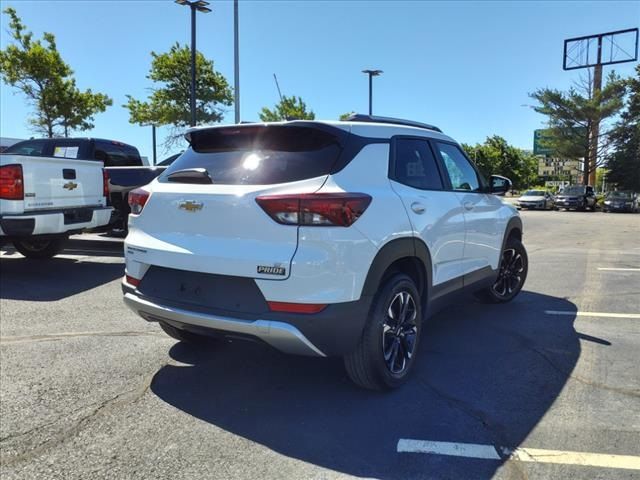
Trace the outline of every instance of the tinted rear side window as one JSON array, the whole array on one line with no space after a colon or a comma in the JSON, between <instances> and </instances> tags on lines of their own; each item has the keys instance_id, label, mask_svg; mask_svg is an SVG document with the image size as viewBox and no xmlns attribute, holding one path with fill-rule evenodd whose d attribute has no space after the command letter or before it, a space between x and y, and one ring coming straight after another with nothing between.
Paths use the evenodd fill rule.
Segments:
<instances>
[{"instance_id":1,"label":"tinted rear side window","mask_svg":"<svg viewBox=\"0 0 640 480\"><path fill-rule=\"evenodd\" d=\"M5 149L2 153L9 154L31 156L42 156L46 155L45 148L46 144L44 140L28 140L26 141L19 142Z\"/></svg>"},{"instance_id":2,"label":"tinted rear side window","mask_svg":"<svg viewBox=\"0 0 640 480\"><path fill-rule=\"evenodd\" d=\"M437 166L435 158L427 141L425 140L409 138L397 138L395 144L395 162L393 175L393 179L401 183L414 188L426 190L443 190L442 181Z\"/></svg>"},{"instance_id":3,"label":"tinted rear side window","mask_svg":"<svg viewBox=\"0 0 640 480\"><path fill-rule=\"evenodd\" d=\"M142 166L142 161L137 149L128 145L122 144L116 142L102 141L95 141L94 159L103 161L106 167L129 166Z\"/></svg>"},{"instance_id":4,"label":"tinted rear side window","mask_svg":"<svg viewBox=\"0 0 640 480\"><path fill-rule=\"evenodd\" d=\"M178 158L162 175L161 181L166 181L166 177L179 170L194 168L205 168L215 184L243 184L260 185L292 182L329 174L341 151L341 147L337 137L327 132L309 127L287 126L248 126L195 131L191 135L191 147Z\"/></svg>"}]
</instances>

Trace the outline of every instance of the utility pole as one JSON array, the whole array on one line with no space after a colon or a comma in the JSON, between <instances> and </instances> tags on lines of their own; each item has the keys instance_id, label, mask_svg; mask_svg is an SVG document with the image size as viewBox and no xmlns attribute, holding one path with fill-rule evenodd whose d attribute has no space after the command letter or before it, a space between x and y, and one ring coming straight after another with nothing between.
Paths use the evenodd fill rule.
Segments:
<instances>
[{"instance_id":1,"label":"utility pole","mask_svg":"<svg viewBox=\"0 0 640 480\"><path fill-rule=\"evenodd\" d=\"M190 7L191 13L191 71L190 94L190 126L196 126L196 11L207 13L211 12L211 9L207 8L209 2L202 0L191 1L187 0L175 0L175 3Z\"/></svg>"},{"instance_id":2,"label":"utility pole","mask_svg":"<svg viewBox=\"0 0 640 480\"><path fill-rule=\"evenodd\" d=\"M585 173L584 184L595 186L596 178L596 170L600 120L599 118L591 122L589 134L589 157L585 164ZM597 48L597 62L594 68L594 75L592 93L592 98L598 98L601 92L602 86L602 72L603 68L602 61L602 35L597 38L598 45Z\"/></svg>"},{"instance_id":3,"label":"utility pole","mask_svg":"<svg viewBox=\"0 0 640 480\"><path fill-rule=\"evenodd\" d=\"M281 92L277 78L276 74L275 73L273 74L275 82L279 96L281 104L283 101L283 97L281 93Z\"/></svg>"},{"instance_id":4,"label":"utility pole","mask_svg":"<svg viewBox=\"0 0 640 480\"><path fill-rule=\"evenodd\" d=\"M381 70L375 70L367 69L362 71L362 73L364 73L368 75L369 87L369 114L371 117L372 113L372 87L373 83L372 80L374 76L378 76L382 74L384 72Z\"/></svg>"},{"instance_id":5,"label":"utility pole","mask_svg":"<svg viewBox=\"0 0 640 480\"><path fill-rule=\"evenodd\" d=\"M239 21L238 0L234 0L234 93L235 115L235 123L240 124L240 91L239 68Z\"/></svg>"},{"instance_id":6,"label":"utility pole","mask_svg":"<svg viewBox=\"0 0 640 480\"><path fill-rule=\"evenodd\" d=\"M191 72L190 95L190 110L191 118L190 125L195 127L196 123L196 10L192 6L191 11Z\"/></svg>"},{"instance_id":7,"label":"utility pole","mask_svg":"<svg viewBox=\"0 0 640 480\"><path fill-rule=\"evenodd\" d=\"M156 128L155 124L152 124L152 133L153 153L153 165L155 166L157 163L157 158L156 137Z\"/></svg>"}]
</instances>

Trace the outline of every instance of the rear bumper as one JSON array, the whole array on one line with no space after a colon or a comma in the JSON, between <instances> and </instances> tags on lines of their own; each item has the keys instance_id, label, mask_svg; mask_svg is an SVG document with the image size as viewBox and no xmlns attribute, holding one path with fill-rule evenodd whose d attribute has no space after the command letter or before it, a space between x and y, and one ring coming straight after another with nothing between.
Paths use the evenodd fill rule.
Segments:
<instances>
[{"instance_id":1,"label":"rear bumper","mask_svg":"<svg viewBox=\"0 0 640 480\"><path fill-rule=\"evenodd\" d=\"M545 203L543 202L530 202L532 203L526 202L519 202L518 205L520 208L535 209L544 209L545 207Z\"/></svg>"},{"instance_id":2,"label":"rear bumper","mask_svg":"<svg viewBox=\"0 0 640 480\"><path fill-rule=\"evenodd\" d=\"M633 210L633 206L629 206L611 205L604 205L603 208L604 210L616 212L632 212Z\"/></svg>"},{"instance_id":3,"label":"rear bumper","mask_svg":"<svg viewBox=\"0 0 640 480\"><path fill-rule=\"evenodd\" d=\"M14 237L21 237L37 235L48 235L65 233L71 231L95 228L108 224L110 219L112 207L91 207L89 208L69 209L53 211L31 212L27 214L15 215L4 215L0 217L0 235Z\"/></svg>"},{"instance_id":4,"label":"rear bumper","mask_svg":"<svg viewBox=\"0 0 640 480\"><path fill-rule=\"evenodd\" d=\"M245 314L226 311L218 312L213 309L194 308L187 305L177 305L158 299L146 297L123 280L122 286L125 304L137 314L148 321L163 321L186 330L205 331L224 336L247 336L256 338L287 354L314 356L341 356L354 350L361 336L368 314L372 297L362 297L359 301L330 305L317 314L296 314L265 312L261 314Z\"/></svg>"},{"instance_id":5,"label":"rear bumper","mask_svg":"<svg viewBox=\"0 0 640 480\"><path fill-rule=\"evenodd\" d=\"M582 207L584 202L579 200L558 200L560 201L556 201L556 206L562 208L580 208Z\"/></svg>"}]
</instances>

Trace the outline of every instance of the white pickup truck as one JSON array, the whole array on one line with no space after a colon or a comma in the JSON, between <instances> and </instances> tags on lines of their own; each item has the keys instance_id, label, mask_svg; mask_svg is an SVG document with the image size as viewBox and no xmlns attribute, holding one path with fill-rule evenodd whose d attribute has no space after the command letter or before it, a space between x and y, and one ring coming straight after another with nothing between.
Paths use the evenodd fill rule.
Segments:
<instances>
[{"instance_id":1,"label":"white pickup truck","mask_svg":"<svg viewBox=\"0 0 640 480\"><path fill-rule=\"evenodd\" d=\"M53 156L40 156L41 152L22 151L8 154L0 154L0 245L11 242L20 253L29 258L51 258L60 251L69 235L109 224L112 208L107 206L108 179L101 161L76 160L77 152L72 148L62 146L55 149Z\"/></svg>"}]
</instances>

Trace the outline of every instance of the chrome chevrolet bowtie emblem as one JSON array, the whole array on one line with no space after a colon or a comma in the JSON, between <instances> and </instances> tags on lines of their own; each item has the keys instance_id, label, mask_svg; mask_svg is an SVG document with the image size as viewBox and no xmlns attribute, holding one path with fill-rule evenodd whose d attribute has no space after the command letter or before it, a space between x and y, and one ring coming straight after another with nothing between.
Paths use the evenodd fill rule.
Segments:
<instances>
[{"instance_id":1,"label":"chrome chevrolet bowtie emblem","mask_svg":"<svg viewBox=\"0 0 640 480\"><path fill-rule=\"evenodd\" d=\"M195 212L203 209L203 203L195 201L189 201L191 200L188 201L181 201L179 204L179 208L185 210L189 212Z\"/></svg>"},{"instance_id":2,"label":"chrome chevrolet bowtie emblem","mask_svg":"<svg viewBox=\"0 0 640 480\"><path fill-rule=\"evenodd\" d=\"M76 188L77 188L78 184L71 181L63 185L63 188L68 190L70 191Z\"/></svg>"}]
</instances>

